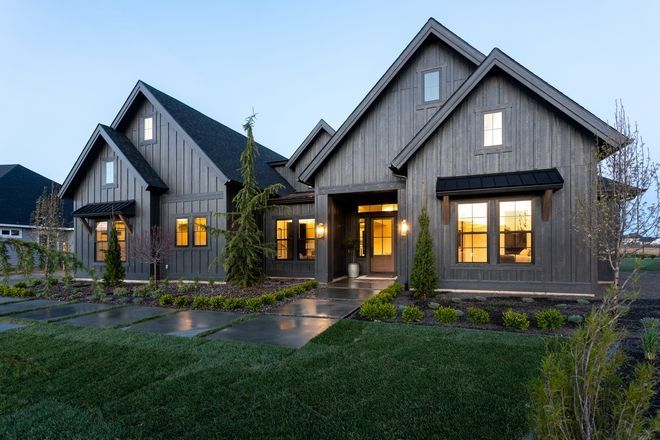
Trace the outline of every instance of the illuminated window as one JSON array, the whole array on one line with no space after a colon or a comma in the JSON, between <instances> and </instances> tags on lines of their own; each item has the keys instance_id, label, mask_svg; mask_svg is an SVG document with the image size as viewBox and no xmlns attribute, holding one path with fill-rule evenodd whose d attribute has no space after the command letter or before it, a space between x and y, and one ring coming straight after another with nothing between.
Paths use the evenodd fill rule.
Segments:
<instances>
[{"instance_id":1,"label":"illuminated window","mask_svg":"<svg viewBox=\"0 0 660 440\"><path fill-rule=\"evenodd\" d=\"M501 110L496 112L486 113L484 115L484 145L485 147L502 145L502 114Z\"/></svg>"},{"instance_id":2,"label":"illuminated window","mask_svg":"<svg viewBox=\"0 0 660 440\"><path fill-rule=\"evenodd\" d=\"M360 218L359 221L359 242L358 257L362 257L366 256L365 246L366 230L366 219L364 218Z\"/></svg>"},{"instance_id":3,"label":"illuminated window","mask_svg":"<svg viewBox=\"0 0 660 440\"><path fill-rule=\"evenodd\" d=\"M519 201L503 201L499 203L499 259L500 263L532 263L532 223L531 200L521 200Z\"/></svg>"},{"instance_id":4,"label":"illuminated window","mask_svg":"<svg viewBox=\"0 0 660 440\"><path fill-rule=\"evenodd\" d=\"M488 212L487 203L474 203L458 204L458 263L484 263L488 262Z\"/></svg>"},{"instance_id":5,"label":"illuminated window","mask_svg":"<svg viewBox=\"0 0 660 440\"><path fill-rule=\"evenodd\" d=\"M95 239L95 261L105 261L105 259L108 247L109 226L113 223L106 221L96 222ZM115 221L114 225L117 231L118 242L120 249L120 261L125 262L127 258L126 247L126 225L121 221Z\"/></svg>"},{"instance_id":6,"label":"illuminated window","mask_svg":"<svg viewBox=\"0 0 660 440\"><path fill-rule=\"evenodd\" d=\"M382 219L373 219L372 225L373 256L388 256L392 255L393 219L391 218L384 218Z\"/></svg>"},{"instance_id":7,"label":"illuminated window","mask_svg":"<svg viewBox=\"0 0 660 440\"><path fill-rule=\"evenodd\" d=\"M298 260L315 260L315 219L300 219L298 222Z\"/></svg>"},{"instance_id":8,"label":"illuminated window","mask_svg":"<svg viewBox=\"0 0 660 440\"><path fill-rule=\"evenodd\" d=\"M185 247L189 245L189 230L188 226L189 222L188 218L178 218L175 220L176 234L176 247Z\"/></svg>"},{"instance_id":9,"label":"illuminated window","mask_svg":"<svg viewBox=\"0 0 660 440\"><path fill-rule=\"evenodd\" d=\"M423 73L423 91L424 95L423 98L424 102L436 101L440 99L441 85L441 81L440 70L436 70L432 71Z\"/></svg>"},{"instance_id":10,"label":"illuminated window","mask_svg":"<svg viewBox=\"0 0 660 440\"><path fill-rule=\"evenodd\" d=\"M115 181L115 160L104 160L103 177L103 184L107 186L108 185L114 185Z\"/></svg>"},{"instance_id":11,"label":"illuminated window","mask_svg":"<svg viewBox=\"0 0 660 440\"><path fill-rule=\"evenodd\" d=\"M154 138L154 136L153 117L151 116L143 118L143 141L152 141Z\"/></svg>"},{"instance_id":12,"label":"illuminated window","mask_svg":"<svg viewBox=\"0 0 660 440\"><path fill-rule=\"evenodd\" d=\"M193 217L193 246L207 246L207 217Z\"/></svg>"},{"instance_id":13,"label":"illuminated window","mask_svg":"<svg viewBox=\"0 0 660 440\"><path fill-rule=\"evenodd\" d=\"M293 223L292 219L276 220L276 259L281 260L289 260L293 258L293 235L292 233Z\"/></svg>"},{"instance_id":14,"label":"illuminated window","mask_svg":"<svg viewBox=\"0 0 660 440\"><path fill-rule=\"evenodd\" d=\"M358 213L375 212L394 212L398 210L398 204L394 203L395 204L388 204L366 205L358 205Z\"/></svg>"}]
</instances>

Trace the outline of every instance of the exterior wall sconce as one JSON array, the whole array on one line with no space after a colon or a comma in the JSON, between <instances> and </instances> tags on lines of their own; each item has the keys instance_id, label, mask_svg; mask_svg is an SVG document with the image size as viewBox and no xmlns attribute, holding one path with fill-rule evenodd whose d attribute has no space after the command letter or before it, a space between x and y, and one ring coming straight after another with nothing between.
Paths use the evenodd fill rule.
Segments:
<instances>
[{"instance_id":1,"label":"exterior wall sconce","mask_svg":"<svg viewBox=\"0 0 660 440\"><path fill-rule=\"evenodd\" d=\"M401 223L400 230L401 235L402 237L406 237L408 234L409 230L409 226L406 220L404 218Z\"/></svg>"},{"instance_id":2,"label":"exterior wall sconce","mask_svg":"<svg viewBox=\"0 0 660 440\"><path fill-rule=\"evenodd\" d=\"M322 223L318 223L316 227L316 237L317 239L321 239L325 237L326 229L324 223L320 222Z\"/></svg>"}]
</instances>

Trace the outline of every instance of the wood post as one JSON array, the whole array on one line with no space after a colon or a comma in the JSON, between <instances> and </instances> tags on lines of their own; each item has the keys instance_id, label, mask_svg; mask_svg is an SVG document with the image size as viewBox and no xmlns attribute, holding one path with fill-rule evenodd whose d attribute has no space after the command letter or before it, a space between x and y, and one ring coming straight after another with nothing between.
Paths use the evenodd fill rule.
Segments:
<instances>
[{"instance_id":1,"label":"wood post","mask_svg":"<svg viewBox=\"0 0 660 440\"><path fill-rule=\"evenodd\" d=\"M442 200L443 220L444 224L447 225L450 223L450 213L449 196L445 195Z\"/></svg>"},{"instance_id":2,"label":"wood post","mask_svg":"<svg viewBox=\"0 0 660 440\"><path fill-rule=\"evenodd\" d=\"M132 227L127 220L125 216L121 213L118 214L118 215L121 220L125 225L130 234L131 233L133 232Z\"/></svg>"},{"instance_id":3,"label":"wood post","mask_svg":"<svg viewBox=\"0 0 660 440\"><path fill-rule=\"evenodd\" d=\"M542 221L549 221L552 209L552 199L553 193L552 189L546 189L544 192L542 202Z\"/></svg>"},{"instance_id":4,"label":"wood post","mask_svg":"<svg viewBox=\"0 0 660 440\"><path fill-rule=\"evenodd\" d=\"M80 222L83 226L86 231L90 234L94 233L93 232L93 231L87 220L82 217L79 217Z\"/></svg>"}]
</instances>

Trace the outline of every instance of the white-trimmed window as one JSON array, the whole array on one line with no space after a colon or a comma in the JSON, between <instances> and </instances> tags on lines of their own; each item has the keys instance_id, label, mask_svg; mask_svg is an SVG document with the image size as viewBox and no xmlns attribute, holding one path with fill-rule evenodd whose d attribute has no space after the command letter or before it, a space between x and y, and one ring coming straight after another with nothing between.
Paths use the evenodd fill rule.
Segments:
<instances>
[{"instance_id":1,"label":"white-trimmed window","mask_svg":"<svg viewBox=\"0 0 660 440\"><path fill-rule=\"evenodd\" d=\"M423 100L426 104L426 102L431 102L440 100L441 96L441 73L440 69L436 69L438 70L428 71L423 73Z\"/></svg>"},{"instance_id":2,"label":"white-trimmed window","mask_svg":"<svg viewBox=\"0 0 660 440\"><path fill-rule=\"evenodd\" d=\"M502 128L503 115L502 111L484 113L484 147L499 146L503 144L503 137L502 133L503 127Z\"/></svg>"},{"instance_id":3,"label":"white-trimmed window","mask_svg":"<svg viewBox=\"0 0 660 440\"><path fill-rule=\"evenodd\" d=\"M115 184L115 162L113 158L109 160L105 160L103 166L103 186L111 186Z\"/></svg>"},{"instance_id":4,"label":"white-trimmed window","mask_svg":"<svg viewBox=\"0 0 660 440\"><path fill-rule=\"evenodd\" d=\"M1 230L0 228L0 237L5 238L21 238L22 236L22 231L19 229L2 228Z\"/></svg>"},{"instance_id":5,"label":"white-trimmed window","mask_svg":"<svg viewBox=\"0 0 660 440\"><path fill-rule=\"evenodd\" d=\"M143 137L142 141L149 142L154 140L154 120L153 116L149 116L144 118L143 119Z\"/></svg>"}]
</instances>

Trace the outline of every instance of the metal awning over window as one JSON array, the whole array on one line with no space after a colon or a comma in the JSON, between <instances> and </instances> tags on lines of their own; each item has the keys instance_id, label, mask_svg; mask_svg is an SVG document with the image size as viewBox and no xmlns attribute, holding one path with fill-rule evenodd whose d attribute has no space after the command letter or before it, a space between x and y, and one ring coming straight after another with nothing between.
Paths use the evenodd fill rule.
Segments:
<instances>
[{"instance_id":1,"label":"metal awning over window","mask_svg":"<svg viewBox=\"0 0 660 440\"><path fill-rule=\"evenodd\" d=\"M550 190L556 190L563 187L564 180L556 168L504 173L449 177L438 177L436 184L436 196L441 197L446 196L469 195L530 192Z\"/></svg>"},{"instance_id":2,"label":"metal awning over window","mask_svg":"<svg viewBox=\"0 0 660 440\"><path fill-rule=\"evenodd\" d=\"M87 204L78 209L73 212L73 217L88 218L92 219L105 218L116 216L124 216L129 217L135 215L135 200L129 200L127 201L123 201L99 203Z\"/></svg>"}]
</instances>

